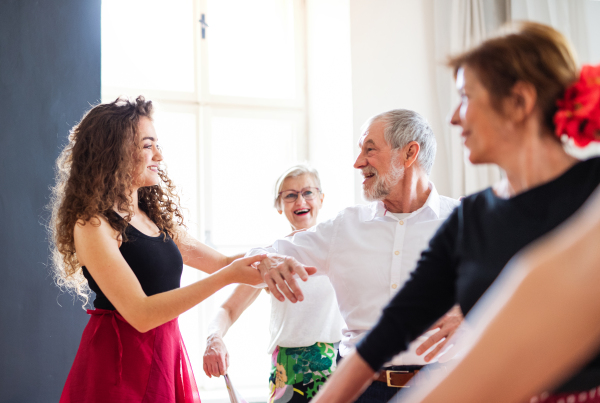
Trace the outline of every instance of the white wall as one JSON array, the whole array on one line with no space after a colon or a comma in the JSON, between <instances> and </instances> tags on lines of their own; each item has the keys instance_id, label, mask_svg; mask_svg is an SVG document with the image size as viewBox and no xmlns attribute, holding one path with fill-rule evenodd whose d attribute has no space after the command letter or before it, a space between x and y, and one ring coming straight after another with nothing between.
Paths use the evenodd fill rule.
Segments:
<instances>
[{"instance_id":1,"label":"white wall","mask_svg":"<svg viewBox=\"0 0 600 403\"><path fill-rule=\"evenodd\" d=\"M433 0L350 0L351 43L352 61L352 89L355 156L358 151L356 144L360 135L359 131L362 124L371 116L391 109L402 108L415 110L427 119L435 133L440 132L444 114L438 110L435 94L435 85L434 78L436 61L434 57L434 39ZM431 178L441 194L447 194L447 175L440 136L435 135L438 139L438 151ZM363 202L360 175L355 172L355 202Z\"/></svg>"}]
</instances>

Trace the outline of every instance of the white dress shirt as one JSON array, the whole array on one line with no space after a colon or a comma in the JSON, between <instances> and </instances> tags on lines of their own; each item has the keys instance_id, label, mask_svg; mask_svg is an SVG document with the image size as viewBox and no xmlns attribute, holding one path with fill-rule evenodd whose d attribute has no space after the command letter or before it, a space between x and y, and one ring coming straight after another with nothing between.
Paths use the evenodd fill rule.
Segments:
<instances>
[{"instance_id":1,"label":"white dress shirt","mask_svg":"<svg viewBox=\"0 0 600 403\"><path fill-rule=\"evenodd\" d=\"M400 219L386 211L382 202L373 202L367 205L358 205L344 209L334 218L293 236L276 241L271 247L253 249L248 253L252 255L268 252L291 256L304 265L317 267L317 274L328 276L335 291L339 309L345 321L345 325L339 351L341 356L346 356L355 345L377 322L383 309L408 279L423 251L437 229L459 203L458 201L438 194L434 186L430 183L431 192L425 204L405 218ZM412 343L408 351L396 356L388 365L424 365L423 356L417 356L415 350L424 339Z\"/></svg>"}]
</instances>

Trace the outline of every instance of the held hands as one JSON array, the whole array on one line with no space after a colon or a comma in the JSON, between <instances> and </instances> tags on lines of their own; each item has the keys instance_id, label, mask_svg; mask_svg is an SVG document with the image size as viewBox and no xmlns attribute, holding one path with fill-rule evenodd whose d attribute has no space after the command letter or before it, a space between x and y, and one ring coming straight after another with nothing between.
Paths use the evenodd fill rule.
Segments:
<instances>
[{"instance_id":1,"label":"held hands","mask_svg":"<svg viewBox=\"0 0 600 403\"><path fill-rule=\"evenodd\" d=\"M222 375L226 375L229 364L229 356L223 340L220 336L213 334L207 340L207 344L203 359L203 367L206 374L209 378L212 376L218 377Z\"/></svg>"},{"instance_id":2,"label":"held hands","mask_svg":"<svg viewBox=\"0 0 600 403\"><path fill-rule=\"evenodd\" d=\"M434 324L429 330L439 329L439 331L435 333L419 346L416 351L417 355L421 355L438 342L443 339L435 348L424 357L425 362L431 361L443 348L451 337L453 336L457 329L464 319L459 305L456 305Z\"/></svg>"},{"instance_id":3,"label":"held hands","mask_svg":"<svg viewBox=\"0 0 600 403\"><path fill-rule=\"evenodd\" d=\"M283 302L286 296L292 303L303 300L303 295L293 275L297 274L303 281L307 281L309 276L316 273L316 267L304 266L292 257L279 255L270 253L258 264L258 269L269 289L274 297Z\"/></svg>"},{"instance_id":4,"label":"held hands","mask_svg":"<svg viewBox=\"0 0 600 403\"><path fill-rule=\"evenodd\" d=\"M240 283L254 286L263 283L263 280L260 273L257 269L257 265L268 255L255 255L234 260L232 263L222 269L227 271L230 273L233 283Z\"/></svg>"}]
</instances>

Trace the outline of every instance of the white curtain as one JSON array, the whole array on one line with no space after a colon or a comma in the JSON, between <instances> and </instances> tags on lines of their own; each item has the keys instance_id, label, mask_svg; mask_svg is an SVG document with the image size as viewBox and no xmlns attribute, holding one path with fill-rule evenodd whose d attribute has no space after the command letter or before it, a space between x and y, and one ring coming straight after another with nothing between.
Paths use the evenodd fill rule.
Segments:
<instances>
[{"instance_id":1,"label":"white curtain","mask_svg":"<svg viewBox=\"0 0 600 403\"><path fill-rule=\"evenodd\" d=\"M476 45L485 39L487 35L506 19L506 0L438 0L434 3L435 49L435 55L437 63L435 78L436 83L438 106L446 122L458 104L458 97L451 71L446 67L444 62L448 56L462 52ZM445 154L441 160L445 162L448 172L447 178L452 198L470 194L488 187L501 178L500 169L494 165L472 165L465 156L464 149L460 135L460 130L446 124L438 137L439 151Z\"/></svg>"},{"instance_id":2,"label":"white curtain","mask_svg":"<svg viewBox=\"0 0 600 403\"><path fill-rule=\"evenodd\" d=\"M576 0L511 0L510 5L510 16L512 20L530 20L550 25L564 34L574 46L580 60L587 61L589 57L588 36L586 14L586 1Z\"/></svg>"}]
</instances>

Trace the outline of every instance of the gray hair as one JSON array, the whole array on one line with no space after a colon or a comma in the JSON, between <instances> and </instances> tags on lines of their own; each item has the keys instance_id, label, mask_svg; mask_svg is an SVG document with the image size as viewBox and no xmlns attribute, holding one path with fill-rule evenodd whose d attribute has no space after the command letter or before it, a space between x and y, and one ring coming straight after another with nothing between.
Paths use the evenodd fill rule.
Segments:
<instances>
[{"instance_id":1,"label":"gray hair","mask_svg":"<svg viewBox=\"0 0 600 403\"><path fill-rule=\"evenodd\" d=\"M435 157L437 145L435 137L431 128L424 117L414 111L402 109L395 109L377 115L370 118L362 127L362 134L374 123L381 122L384 124L384 138L393 150L401 149L407 145L410 141L416 141L420 147L419 155L417 160L424 171L429 175L433 165Z\"/></svg>"},{"instance_id":2,"label":"gray hair","mask_svg":"<svg viewBox=\"0 0 600 403\"><path fill-rule=\"evenodd\" d=\"M286 179L296 177L307 174L312 176L314 180L317 188L318 187L320 191L322 191L321 184L318 172L316 169L310 167L306 164L299 164L289 168L281 175L277 181L275 186L274 203L274 207L279 210L281 209L280 193L282 190L283 184Z\"/></svg>"}]
</instances>

